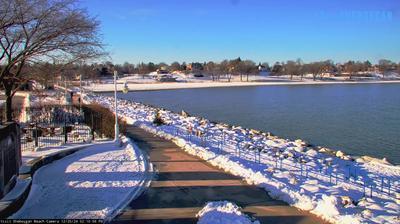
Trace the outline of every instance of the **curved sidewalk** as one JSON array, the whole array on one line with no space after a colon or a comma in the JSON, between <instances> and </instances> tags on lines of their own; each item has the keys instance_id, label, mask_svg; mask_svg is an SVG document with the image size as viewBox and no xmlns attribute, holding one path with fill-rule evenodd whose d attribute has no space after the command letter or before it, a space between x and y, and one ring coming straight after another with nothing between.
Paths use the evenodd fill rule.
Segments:
<instances>
[{"instance_id":1,"label":"curved sidewalk","mask_svg":"<svg viewBox=\"0 0 400 224\"><path fill-rule=\"evenodd\" d=\"M265 191L255 186L248 185L239 178L229 174L210 165L205 161L187 154L172 142L153 135L137 127L129 126L127 131L129 136L136 142L141 149L146 151L154 168L157 172L148 190L138 198L130 203L112 222L115 223L196 223L197 219L195 216L200 209L209 201L227 200L233 202L242 207L244 212L256 218L262 223L300 223L304 224L313 223L326 223L313 215L298 210L281 201L275 200L268 196Z\"/></svg>"},{"instance_id":2,"label":"curved sidewalk","mask_svg":"<svg viewBox=\"0 0 400 224\"><path fill-rule=\"evenodd\" d=\"M121 207L121 203L131 197L133 192L137 189L142 188L142 182L144 173L143 164L136 153L131 151L133 147L127 140L123 147L117 147L113 141L93 145L64 157L38 169L34 174L30 193L22 208L10 217L14 219L103 219L108 216L113 215L115 211ZM52 157L47 157L48 161Z\"/></svg>"}]
</instances>

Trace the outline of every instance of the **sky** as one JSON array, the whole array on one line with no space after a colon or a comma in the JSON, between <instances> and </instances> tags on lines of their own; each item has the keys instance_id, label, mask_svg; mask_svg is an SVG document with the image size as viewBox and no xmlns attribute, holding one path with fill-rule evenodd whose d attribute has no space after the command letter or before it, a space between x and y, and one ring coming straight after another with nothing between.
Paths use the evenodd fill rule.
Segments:
<instances>
[{"instance_id":1,"label":"sky","mask_svg":"<svg viewBox=\"0 0 400 224\"><path fill-rule=\"evenodd\" d=\"M385 57L396 62L400 62L400 0L284 0L171 0L80 0L81 7L87 8L90 15L96 17L100 22L100 32L113 63L166 62L191 62L220 61L239 57L257 62L267 62L271 64L277 61L295 60L300 57L304 62L331 59L339 63L349 60L369 60L373 63Z\"/></svg>"}]
</instances>

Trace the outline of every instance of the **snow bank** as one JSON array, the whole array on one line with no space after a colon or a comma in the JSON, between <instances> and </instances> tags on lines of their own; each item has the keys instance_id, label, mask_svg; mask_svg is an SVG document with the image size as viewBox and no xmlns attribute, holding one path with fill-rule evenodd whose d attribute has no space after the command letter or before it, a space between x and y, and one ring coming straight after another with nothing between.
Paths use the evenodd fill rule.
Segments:
<instances>
[{"instance_id":1,"label":"snow bank","mask_svg":"<svg viewBox=\"0 0 400 224\"><path fill-rule=\"evenodd\" d=\"M148 185L149 179L149 167L139 149L130 142L128 138L123 138L124 147L117 147L114 142L107 142L91 146L52 163L37 170L33 177L32 187L29 196L21 209L10 218L16 219L104 219L113 217L119 210L126 205L127 201L132 199L136 196Z\"/></svg>"},{"instance_id":2,"label":"snow bank","mask_svg":"<svg viewBox=\"0 0 400 224\"><path fill-rule=\"evenodd\" d=\"M118 104L119 114L125 118L128 123L134 123L144 129L157 135L173 141L187 152L203 159L211 164L237 176L241 177L249 183L257 185L263 188L273 197L284 201L297 208L311 212L330 222L343 223L399 223L400 205L400 175L398 167L385 164L382 169L376 167L381 165L377 162L372 165L366 161L357 161L349 155L324 148L312 147L301 140L293 140L284 139L254 130L222 124L214 123L202 118L184 116L165 110L159 112L166 125L156 126L152 124L155 114L161 109L120 99ZM86 101L99 103L113 110L113 98L101 96L92 95L86 97Z\"/></svg>"},{"instance_id":3,"label":"snow bank","mask_svg":"<svg viewBox=\"0 0 400 224\"><path fill-rule=\"evenodd\" d=\"M225 201L217 201L215 202L210 202L195 216L199 218L198 224L224 224L228 223L233 224L259 224L259 221L253 221L246 215L242 213L239 207L235 204L231 202Z\"/></svg>"}]
</instances>

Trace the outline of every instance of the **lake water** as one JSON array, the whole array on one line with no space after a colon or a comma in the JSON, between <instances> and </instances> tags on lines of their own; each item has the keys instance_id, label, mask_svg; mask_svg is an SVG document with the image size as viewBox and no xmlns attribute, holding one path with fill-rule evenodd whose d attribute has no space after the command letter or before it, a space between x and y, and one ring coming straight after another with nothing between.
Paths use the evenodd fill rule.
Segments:
<instances>
[{"instance_id":1,"label":"lake water","mask_svg":"<svg viewBox=\"0 0 400 224\"><path fill-rule=\"evenodd\" d=\"M118 95L122 98L162 107L177 112L184 110L193 115L204 117L213 121L217 121L270 132L281 137L292 139L303 139L314 145L319 145L343 151L353 155L369 155L380 158L385 157L394 164L400 164L400 84L358 84L356 85L308 85L286 86L270 86L196 89L170 90L142 92L133 92Z\"/></svg>"}]
</instances>

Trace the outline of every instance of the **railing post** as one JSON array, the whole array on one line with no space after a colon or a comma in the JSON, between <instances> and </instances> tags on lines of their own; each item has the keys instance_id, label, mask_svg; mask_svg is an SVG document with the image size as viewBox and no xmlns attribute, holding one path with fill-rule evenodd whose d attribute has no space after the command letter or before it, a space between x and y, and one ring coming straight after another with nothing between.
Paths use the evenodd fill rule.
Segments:
<instances>
[{"instance_id":1,"label":"railing post","mask_svg":"<svg viewBox=\"0 0 400 224\"><path fill-rule=\"evenodd\" d=\"M35 122L34 134L35 144L35 148L39 146L38 137L38 131L37 122Z\"/></svg>"},{"instance_id":2,"label":"railing post","mask_svg":"<svg viewBox=\"0 0 400 224\"><path fill-rule=\"evenodd\" d=\"M373 193L373 183L370 183L370 196L372 199Z\"/></svg>"},{"instance_id":3,"label":"railing post","mask_svg":"<svg viewBox=\"0 0 400 224\"><path fill-rule=\"evenodd\" d=\"M338 182L338 173L336 170L335 175L335 183L337 186Z\"/></svg>"},{"instance_id":4,"label":"railing post","mask_svg":"<svg viewBox=\"0 0 400 224\"><path fill-rule=\"evenodd\" d=\"M303 176L303 165L300 161L299 165L300 163L300 176Z\"/></svg>"},{"instance_id":5,"label":"railing post","mask_svg":"<svg viewBox=\"0 0 400 224\"><path fill-rule=\"evenodd\" d=\"M91 129L92 141L96 140L95 139L95 134L94 121L94 117L92 111L91 114Z\"/></svg>"},{"instance_id":6,"label":"railing post","mask_svg":"<svg viewBox=\"0 0 400 224\"><path fill-rule=\"evenodd\" d=\"M64 131L64 144L66 144L68 140L67 128L66 124L66 120L64 117L64 127L63 125Z\"/></svg>"},{"instance_id":7,"label":"railing post","mask_svg":"<svg viewBox=\"0 0 400 224\"><path fill-rule=\"evenodd\" d=\"M366 194L366 181L364 177L363 179L363 195L365 198Z\"/></svg>"}]
</instances>

